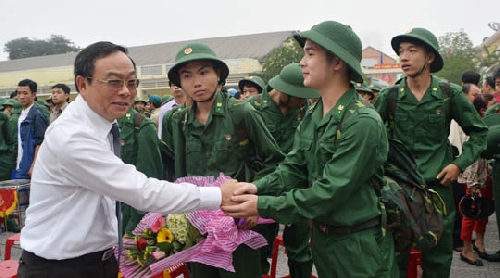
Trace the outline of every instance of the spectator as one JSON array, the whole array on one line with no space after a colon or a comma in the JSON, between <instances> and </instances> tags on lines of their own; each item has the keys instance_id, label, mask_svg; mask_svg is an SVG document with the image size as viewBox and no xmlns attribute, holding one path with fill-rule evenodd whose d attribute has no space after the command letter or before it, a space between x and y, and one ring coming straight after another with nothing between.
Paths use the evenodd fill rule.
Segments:
<instances>
[{"instance_id":1,"label":"spectator","mask_svg":"<svg viewBox=\"0 0 500 278\"><path fill-rule=\"evenodd\" d=\"M52 102L54 106L53 107L50 111L50 123L53 123L62 113L66 108L68 104L70 93L70 89L67 85L60 83L55 85L54 85L51 90L51 102Z\"/></svg>"},{"instance_id":2,"label":"spectator","mask_svg":"<svg viewBox=\"0 0 500 278\"><path fill-rule=\"evenodd\" d=\"M18 154L16 170L14 174L14 178L19 179L29 179L31 177L36 160L38 151L44 139L44 135L48 125L48 121L45 115L35 103L37 88L37 83L29 79L25 79L20 81L16 90L23 109L18 120Z\"/></svg>"}]
</instances>

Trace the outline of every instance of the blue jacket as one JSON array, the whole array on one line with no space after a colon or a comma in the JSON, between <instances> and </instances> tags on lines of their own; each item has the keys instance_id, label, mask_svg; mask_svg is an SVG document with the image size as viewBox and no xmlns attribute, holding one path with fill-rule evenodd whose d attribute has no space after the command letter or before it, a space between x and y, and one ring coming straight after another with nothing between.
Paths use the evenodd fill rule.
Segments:
<instances>
[{"instance_id":1,"label":"blue jacket","mask_svg":"<svg viewBox=\"0 0 500 278\"><path fill-rule=\"evenodd\" d=\"M19 168L15 172L13 176L14 179L29 179L30 177L28 173L33 161L35 153L35 148L43 142L45 132L48 126L48 121L44 113L35 104L30 110L25 120L21 121L19 134L20 134L22 145L23 153L20 161Z\"/></svg>"}]
</instances>

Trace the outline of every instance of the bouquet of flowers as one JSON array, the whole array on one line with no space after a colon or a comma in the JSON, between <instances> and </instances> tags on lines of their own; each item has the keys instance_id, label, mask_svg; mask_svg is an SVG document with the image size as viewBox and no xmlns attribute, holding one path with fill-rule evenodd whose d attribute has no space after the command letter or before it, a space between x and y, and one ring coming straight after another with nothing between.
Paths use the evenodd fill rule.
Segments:
<instances>
[{"instance_id":1,"label":"bouquet of flowers","mask_svg":"<svg viewBox=\"0 0 500 278\"><path fill-rule=\"evenodd\" d=\"M157 213L147 213L134 230L131 236L126 236L124 240L124 248L120 265L121 274L126 278L145 277L157 274L168 268L187 262L197 262L222 268L234 272L234 268L232 264L232 254L240 244L245 244L254 249L267 245L266 240L257 232L242 229L237 226L236 220L217 209L213 211L202 210L186 214L175 214L164 216ZM175 183L187 182L200 186L218 186L231 177L226 177L221 174L217 179L210 177L187 177L178 179ZM273 220L259 219L258 223L269 223Z\"/></svg>"},{"instance_id":2,"label":"bouquet of flowers","mask_svg":"<svg viewBox=\"0 0 500 278\"><path fill-rule=\"evenodd\" d=\"M192 246L202 239L198 231L190 226L186 214L173 214L165 216L158 213L147 213L134 230L131 235L125 235L123 243L123 250L120 269L123 276L127 278L132 277L143 277L151 275L150 265L155 263L168 256L186 249Z\"/></svg>"}]
</instances>

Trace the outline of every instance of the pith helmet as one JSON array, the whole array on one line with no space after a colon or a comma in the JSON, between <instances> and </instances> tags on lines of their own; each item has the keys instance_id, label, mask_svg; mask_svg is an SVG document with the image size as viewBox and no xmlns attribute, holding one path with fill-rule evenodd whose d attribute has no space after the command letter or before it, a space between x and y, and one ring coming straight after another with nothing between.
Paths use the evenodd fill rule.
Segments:
<instances>
[{"instance_id":1,"label":"pith helmet","mask_svg":"<svg viewBox=\"0 0 500 278\"><path fill-rule=\"evenodd\" d=\"M254 86L258 87L259 91L259 93L262 93L266 87L265 83L261 77L257 76L250 76L242 79L238 82L238 86L241 92L243 92L243 88L245 85L245 84L249 83Z\"/></svg>"},{"instance_id":2,"label":"pith helmet","mask_svg":"<svg viewBox=\"0 0 500 278\"><path fill-rule=\"evenodd\" d=\"M18 100L14 99L9 100L12 102L13 106L12 113L15 114L19 114L21 113L23 109L21 104Z\"/></svg>"},{"instance_id":3,"label":"pith helmet","mask_svg":"<svg viewBox=\"0 0 500 278\"><path fill-rule=\"evenodd\" d=\"M430 72L433 73L437 72L442 69L444 63L442 58L439 52L439 46L438 41L435 35L425 28L421 28L417 27L418 28L413 28L406 33L392 38L391 45L394 51L399 55L399 51L400 43L410 40L417 40L425 44L429 49L433 51L436 57L432 63L430 67Z\"/></svg>"},{"instance_id":4,"label":"pith helmet","mask_svg":"<svg viewBox=\"0 0 500 278\"><path fill-rule=\"evenodd\" d=\"M365 82L359 83L361 82L351 82L356 91L360 91L365 92L372 94L373 94L372 90L369 87Z\"/></svg>"},{"instance_id":5,"label":"pith helmet","mask_svg":"<svg viewBox=\"0 0 500 278\"><path fill-rule=\"evenodd\" d=\"M324 48L328 51L332 53L345 63L351 70L352 74L351 79L356 82L363 82L362 77L361 63L362 55L362 44L360 39L349 26L333 21L326 21L316 25L314 25L311 30L306 31L294 36L301 46L303 48L306 38L310 40Z\"/></svg>"},{"instance_id":6,"label":"pith helmet","mask_svg":"<svg viewBox=\"0 0 500 278\"><path fill-rule=\"evenodd\" d=\"M174 97L170 95L164 95L161 100L162 104L163 105L169 101L173 99L174 99Z\"/></svg>"},{"instance_id":7,"label":"pith helmet","mask_svg":"<svg viewBox=\"0 0 500 278\"><path fill-rule=\"evenodd\" d=\"M281 70L280 74L276 76L269 80L269 87L273 88L288 95L289 95L301 98L319 98L320 96L319 92L315 89L306 87L303 85L304 79L302 73L302 69L298 63L292 63L287 65Z\"/></svg>"},{"instance_id":8,"label":"pith helmet","mask_svg":"<svg viewBox=\"0 0 500 278\"><path fill-rule=\"evenodd\" d=\"M219 70L220 74L219 78L220 78L219 84L221 85L225 84L225 80L229 74L229 69L227 65L221 60L217 57L213 50L208 46L204 44L198 43L192 43L185 46L177 52L175 59L175 63L168 72L168 77L171 82L178 87L181 87L179 73L179 69L185 64L192 61L203 60L209 60L214 62L214 66L216 70Z\"/></svg>"}]
</instances>

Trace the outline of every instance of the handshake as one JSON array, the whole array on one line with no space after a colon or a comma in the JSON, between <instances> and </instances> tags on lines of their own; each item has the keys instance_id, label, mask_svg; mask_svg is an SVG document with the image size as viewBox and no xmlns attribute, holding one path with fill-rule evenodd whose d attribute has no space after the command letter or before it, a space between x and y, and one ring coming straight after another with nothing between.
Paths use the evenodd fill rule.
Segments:
<instances>
[{"instance_id":1,"label":"handshake","mask_svg":"<svg viewBox=\"0 0 500 278\"><path fill-rule=\"evenodd\" d=\"M258 214L257 205L257 188L253 183L239 182L233 179L224 182L220 187L222 196L221 209L222 211L230 216L237 218L247 218L252 217L257 218Z\"/></svg>"}]
</instances>

